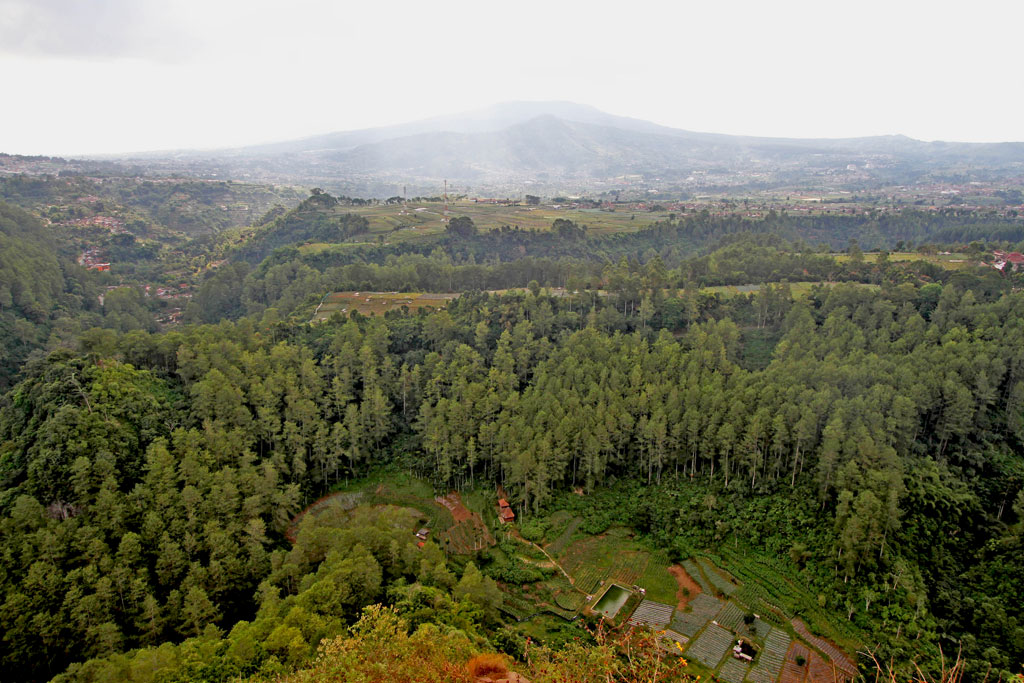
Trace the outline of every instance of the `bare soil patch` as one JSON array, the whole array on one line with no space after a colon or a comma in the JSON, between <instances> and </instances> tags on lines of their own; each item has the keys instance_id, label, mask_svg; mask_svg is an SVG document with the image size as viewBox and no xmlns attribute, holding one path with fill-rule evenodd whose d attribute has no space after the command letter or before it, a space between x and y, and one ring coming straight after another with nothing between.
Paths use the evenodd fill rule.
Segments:
<instances>
[{"instance_id":1,"label":"bare soil patch","mask_svg":"<svg viewBox=\"0 0 1024 683\"><path fill-rule=\"evenodd\" d=\"M435 502L448 510L452 516L454 524L441 535L449 550L458 554L468 554L482 550L495 544L494 540L480 516L471 511L462 504L460 496L457 492L452 492L445 496L435 498Z\"/></svg>"},{"instance_id":2,"label":"bare soil patch","mask_svg":"<svg viewBox=\"0 0 1024 683\"><path fill-rule=\"evenodd\" d=\"M677 609L681 610L685 608L688 602L701 592L701 588L680 565L673 565L667 569L676 579L679 589L676 595L678 604ZM688 589L688 594L684 589Z\"/></svg>"},{"instance_id":3,"label":"bare soil patch","mask_svg":"<svg viewBox=\"0 0 1024 683\"><path fill-rule=\"evenodd\" d=\"M453 491L446 496L435 498L435 502L449 510L455 522L458 523L472 519L475 515L464 506L458 493Z\"/></svg>"}]
</instances>

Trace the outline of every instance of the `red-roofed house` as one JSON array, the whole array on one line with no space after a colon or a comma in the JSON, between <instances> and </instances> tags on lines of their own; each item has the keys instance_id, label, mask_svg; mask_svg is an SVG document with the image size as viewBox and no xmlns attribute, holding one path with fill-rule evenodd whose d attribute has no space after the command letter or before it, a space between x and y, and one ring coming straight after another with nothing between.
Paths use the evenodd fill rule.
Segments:
<instances>
[{"instance_id":1,"label":"red-roofed house","mask_svg":"<svg viewBox=\"0 0 1024 683\"><path fill-rule=\"evenodd\" d=\"M503 498L498 500L499 506L499 518L502 523L509 523L515 520L515 516L508 502Z\"/></svg>"}]
</instances>

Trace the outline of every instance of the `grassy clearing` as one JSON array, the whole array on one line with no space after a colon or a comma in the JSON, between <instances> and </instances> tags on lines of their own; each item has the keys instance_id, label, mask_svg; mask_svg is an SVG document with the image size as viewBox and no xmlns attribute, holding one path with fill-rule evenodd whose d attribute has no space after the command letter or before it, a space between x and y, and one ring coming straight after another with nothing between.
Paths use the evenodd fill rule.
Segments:
<instances>
[{"instance_id":1,"label":"grassy clearing","mask_svg":"<svg viewBox=\"0 0 1024 683\"><path fill-rule=\"evenodd\" d=\"M449 216L469 216L480 230L490 230L506 226L517 226L522 229L544 231L549 230L553 221L559 218L570 220L588 227L591 234L606 234L618 232L633 232L669 217L669 212L645 212L621 210L612 212L593 209L554 208L552 204L533 206L506 206L498 204L477 203L470 200L457 200L449 203ZM371 235L386 235L387 241L398 241L444 232L444 203L434 202L409 202L405 204L381 205L366 207L341 207L343 211L363 215L369 222Z\"/></svg>"},{"instance_id":2,"label":"grassy clearing","mask_svg":"<svg viewBox=\"0 0 1024 683\"><path fill-rule=\"evenodd\" d=\"M665 551L659 551L652 554L645 570L637 583L646 590L646 597L652 601L675 605L677 601L676 596L678 589L678 584L675 578L668 570L671 563Z\"/></svg>"},{"instance_id":3,"label":"grassy clearing","mask_svg":"<svg viewBox=\"0 0 1024 683\"><path fill-rule=\"evenodd\" d=\"M400 310L404 307L413 312L421 308L442 309L452 300L460 295L449 293L410 293L388 292L349 292L336 292L326 295L314 314L314 320L326 320L336 313L347 315L356 310L363 315L381 315L390 310Z\"/></svg>"},{"instance_id":4,"label":"grassy clearing","mask_svg":"<svg viewBox=\"0 0 1024 683\"><path fill-rule=\"evenodd\" d=\"M891 252L888 256L888 260L893 262L926 261L940 266L947 269L959 269L977 265L977 261L967 258L965 254L923 254L916 252ZM880 257L880 253L867 251L864 255L864 263L877 263ZM840 263L850 262L851 258L848 253L834 253L830 255Z\"/></svg>"},{"instance_id":5,"label":"grassy clearing","mask_svg":"<svg viewBox=\"0 0 1024 683\"><path fill-rule=\"evenodd\" d=\"M871 289L879 289L880 285L868 283L836 282L820 281L822 282L792 282L787 283L794 298L800 298L807 297L816 286L832 287L840 284L849 285ZM749 284L745 285L729 285L713 286L702 288L701 292L726 296L731 296L740 294L747 295L755 293L761 289L762 284ZM777 281L769 284L779 284Z\"/></svg>"}]
</instances>

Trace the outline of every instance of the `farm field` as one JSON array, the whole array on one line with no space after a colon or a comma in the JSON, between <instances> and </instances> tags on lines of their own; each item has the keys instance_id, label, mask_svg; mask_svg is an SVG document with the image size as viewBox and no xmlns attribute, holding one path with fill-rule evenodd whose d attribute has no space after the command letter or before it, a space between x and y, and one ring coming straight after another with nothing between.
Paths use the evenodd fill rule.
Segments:
<instances>
[{"instance_id":1,"label":"farm field","mask_svg":"<svg viewBox=\"0 0 1024 683\"><path fill-rule=\"evenodd\" d=\"M502 594L501 612L521 633L552 642L575 636L574 620L603 610L610 615L610 628L649 628L658 633L663 650L688 659L696 671L732 683L833 683L856 676L853 639L826 619L807 590L766 559L741 548L721 548L722 558L712 553L697 554L674 565L665 551L652 549L629 528L615 526L599 534L586 534L582 518L561 510L529 525L499 525L495 511L497 491L436 492L426 481L404 474L389 473L340 486L338 492L314 502L294 519L296 529L305 515L346 514L358 507L388 505L412 532L424 526L430 530L427 542L439 544L449 555L475 561L487 574L493 566L519 567L529 578L498 581ZM752 664L728 656L737 639L745 640L758 651Z\"/></svg>"},{"instance_id":2,"label":"farm field","mask_svg":"<svg viewBox=\"0 0 1024 683\"><path fill-rule=\"evenodd\" d=\"M724 285L705 287L700 292L711 294L719 294L725 296L741 294L750 294L758 292L761 288L762 284L748 284L744 285ZM789 288L794 297L805 297L809 295L813 287L820 285L828 287L834 287L840 282L794 282L788 283ZM869 283L862 283L842 282L846 286L850 285L870 289L879 289L880 285Z\"/></svg>"},{"instance_id":3,"label":"farm field","mask_svg":"<svg viewBox=\"0 0 1024 683\"><path fill-rule=\"evenodd\" d=\"M326 320L336 313L348 316L354 309L363 315L382 315L390 310L400 310L406 306L411 312L423 308L441 309L460 295L452 293L410 293L388 292L336 292L326 295L314 313L313 322Z\"/></svg>"},{"instance_id":4,"label":"farm field","mask_svg":"<svg viewBox=\"0 0 1024 683\"><path fill-rule=\"evenodd\" d=\"M670 211L632 211L620 206L615 212L596 209L579 209L548 203L535 206L511 206L478 202L467 198L449 201L449 217L469 216L480 230L485 231L507 226L516 226L525 230L548 231L554 220L561 218L588 226L590 234L607 234L617 232L632 232L669 217ZM404 204L378 205L367 207L341 207L342 211L362 215L369 221L371 234L388 234L387 239L406 239L424 235L437 234L444 231L444 205L440 202L410 201Z\"/></svg>"},{"instance_id":5,"label":"farm field","mask_svg":"<svg viewBox=\"0 0 1024 683\"><path fill-rule=\"evenodd\" d=\"M900 262L924 260L947 269L960 269L977 265L977 261L971 260L963 253L937 254L923 254L916 252L889 252L888 261ZM877 252L864 252L864 263L876 263L881 255ZM849 262L850 254L840 252L829 254L840 263Z\"/></svg>"}]
</instances>

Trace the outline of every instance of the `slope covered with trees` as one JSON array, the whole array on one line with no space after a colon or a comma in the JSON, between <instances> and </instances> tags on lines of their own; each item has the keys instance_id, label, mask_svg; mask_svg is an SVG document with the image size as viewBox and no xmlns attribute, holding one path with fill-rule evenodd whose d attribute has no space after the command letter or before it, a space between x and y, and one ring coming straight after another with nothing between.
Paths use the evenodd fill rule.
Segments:
<instances>
[{"instance_id":1,"label":"slope covered with trees","mask_svg":"<svg viewBox=\"0 0 1024 683\"><path fill-rule=\"evenodd\" d=\"M7 204L0 203L0 388L7 388L15 374L30 353L46 344L53 331L83 312L94 308L97 289L84 270L60 257L40 221L28 213Z\"/></svg>"},{"instance_id":2,"label":"slope covered with trees","mask_svg":"<svg viewBox=\"0 0 1024 683\"><path fill-rule=\"evenodd\" d=\"M799 300L778 285L748 296L665 294L641 279L640 290L607 296L465 295L441 312L336 320L316 326L245 319L156 336L138 332L105 339L84 339L78 353L60 352L33 364L0 409L4 518L0 525L4 664L40 676L57 674L73 662L103 658L69 673L71 680L100 680L115 668L155 661L229 664L237 672L284 670L303 662L321 637L340 634L364 605L384 600L406 614L470 628L502 644L484 585L475 601L482 614L466 622L455 603L403 592L483 584L468 566L451 568L388 533L386 522L338 520L304 526L294 547L284 539L291 515L341 479L391 464L431 477L438 488L503 485L526 519L575 485L606 502L592 507L593 525L628 524L679 553L736 541L783 558L820 594L820 605L844 616L887 656L930 658L946 637L963 641L971 675L1015 670L1022 656L1019 593L1024 587L1019 559L1024 515L1020 453L1024 407L1024 298L988 288L983 277L965 276L948 284L821 287ZM749 363L757 330L774 330L777 343L767 365ZM130 660L107 660L110 654L147 646ZM160 643L199 638L185 650Z\"/></svg>"}]
</instances>

